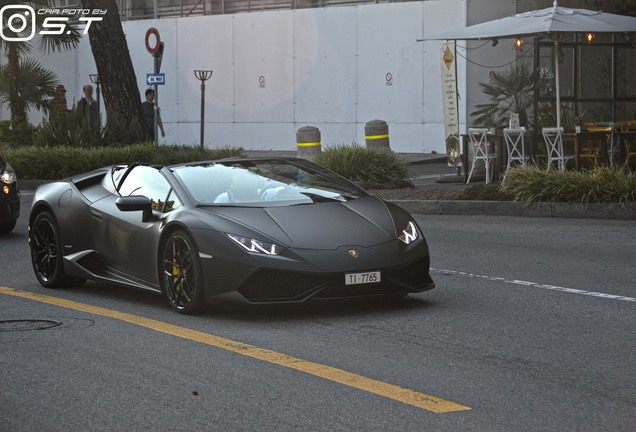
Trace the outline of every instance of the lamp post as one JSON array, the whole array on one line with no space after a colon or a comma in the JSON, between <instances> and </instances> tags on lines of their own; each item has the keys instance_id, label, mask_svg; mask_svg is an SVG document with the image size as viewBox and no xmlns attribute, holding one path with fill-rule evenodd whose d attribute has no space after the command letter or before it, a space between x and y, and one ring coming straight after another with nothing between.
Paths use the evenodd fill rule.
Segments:
<instances>
[{"instance_id":1,"label":"lamp post","mask_svg":"<svg viewBox=\"0 0 636 432\"><path fill-rule=\"evenodd\" d=\"M101 112L100 103L100 86L101 82L98 74L89 74L89 77L92 83L96 84L96 95L97 109L99 126L101 129L101 115L100 110Z\"/></svg>"},{"instance_id":2,"label":"lamp post","mask_svg":"<svg viewBox=\"0 0 636 432\"><path fill-rule=\"evenodd\" d=\"M204 122L205 100L205 81L211 78L213 71L211 70L194 70L194 74L197 79L201 81L201 110L200 133L200 141L201 149L204 150Z\"/></svg>"}]
</instances>

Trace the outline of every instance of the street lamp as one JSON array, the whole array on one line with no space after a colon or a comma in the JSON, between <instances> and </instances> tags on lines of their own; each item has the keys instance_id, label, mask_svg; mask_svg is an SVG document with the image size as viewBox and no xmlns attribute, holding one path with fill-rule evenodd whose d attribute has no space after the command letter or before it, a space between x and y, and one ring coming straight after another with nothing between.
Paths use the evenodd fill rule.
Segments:
<instances>
[{"instance_id":1,"label":"street lamp","mask_svg":"<svg viewBox=\"0 0 636 432\"><path fill-rule=\"evenodd\" d=\"M205 90L205 82L212 77L213 71L211 70L194 70L194 74L197 79L201 81L201 110L200 133L200 141L201 149L204 150L204 122L205 100L205 96L204 98Z\"/></svg>"},{"instance_id":2,"label":"street lamp","mask_svg":"<svg viewBox=\"0 0 636 432\"><path fill-rule=\"evenodd\" d=\"M96 84L96 95L97 109L99 125L101 128L100 98L100 83L101 85L100 79L98 74L89 74L89 77L92 83Z\"/></svg>"}]
</instances>

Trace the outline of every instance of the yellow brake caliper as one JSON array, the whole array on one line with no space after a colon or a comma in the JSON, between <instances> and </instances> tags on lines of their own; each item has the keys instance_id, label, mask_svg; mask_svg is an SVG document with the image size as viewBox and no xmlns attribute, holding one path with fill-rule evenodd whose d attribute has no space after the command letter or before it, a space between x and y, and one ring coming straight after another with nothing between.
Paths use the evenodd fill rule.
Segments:
<instances>
[{"instance_id":1,"label":"yellow brake caliper","mask_svg":"<svg viewBox=\"0 0 636 432\"><path fill-rule=\"evenodd\" d=\"M176 285L178 279L181 273L181 271L179 267L173 264L176 264L176 258L177 257L173 258L172 274L173 280L173 285L175 285L175 288L176 294L180 294L181 290L182 289L181 284Z\"/></svg>"}]
</instances>

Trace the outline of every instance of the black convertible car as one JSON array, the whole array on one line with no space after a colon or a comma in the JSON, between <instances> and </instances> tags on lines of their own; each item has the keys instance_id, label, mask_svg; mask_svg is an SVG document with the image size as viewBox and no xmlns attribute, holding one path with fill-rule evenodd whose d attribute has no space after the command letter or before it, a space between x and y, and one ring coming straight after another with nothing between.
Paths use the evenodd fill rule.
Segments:
<instances>
[{"instance_id":1,"label":"black convertible car","mask_svg":"<svg viewBox=\"0 0 636 432\"><path fill-rule=\"evenodd\" d=\"M0 233L7 233L13 230L19 217L20 205L20 196L16 174L9 163L5 159L0 156Z\"/></svg>"},{"instance_id":2,"label":"black convertible car","mask_svg":"<svg viewBox=\"0 0 636 432\"><path fill-rule=\"evenodd\" d=\"M309 161L293 158L256 158L207 161L169 166L155 166L137 163L107 167L65 180L41 185L35 193L29 220L29 239L33 268L38 281L47 288L82 284L86 279L109 282L164 293L170 305L180 313L194 313L206 304L237 302L253 304L298 303L307 301L415 293L435 288L429 273L429 251L421 230L407 212L396 205L382 200L342 177Z\"/></svg>"}]
</instances>

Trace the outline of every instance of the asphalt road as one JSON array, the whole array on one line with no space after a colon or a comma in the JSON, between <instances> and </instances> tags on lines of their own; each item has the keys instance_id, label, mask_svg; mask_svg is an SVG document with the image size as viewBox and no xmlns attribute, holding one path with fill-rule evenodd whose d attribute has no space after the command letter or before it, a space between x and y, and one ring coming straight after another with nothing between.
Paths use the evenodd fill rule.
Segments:
<instances>
[{"instance_id":1,"label":"asphalt road","mask_svg":"<svg viewBox=\"0 0 636 432\"><path fill-rule=\"evenodd\" d=\"M172 312L159 296L93 283L74 289L45 290L38 285L30 267L25 221L31 196L23 195L23 214L14 233L0 237L3 257L0 263L0 431L11 431L367 431L634 431L636 422L636 265L636 223L629 221L587 220L478 216L416 216L430 244L436 290L399 300L261 310L212 310L199 316L182 316ZM41 320L28 323L9 320Z\"/></svg>"}]
</instances>

